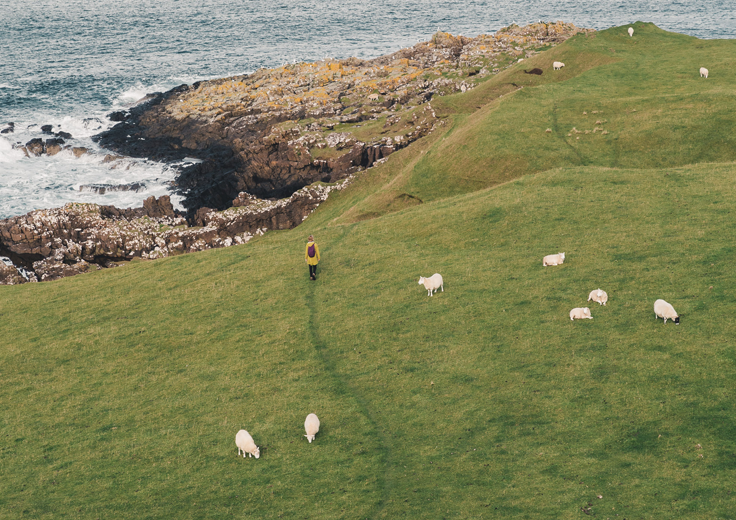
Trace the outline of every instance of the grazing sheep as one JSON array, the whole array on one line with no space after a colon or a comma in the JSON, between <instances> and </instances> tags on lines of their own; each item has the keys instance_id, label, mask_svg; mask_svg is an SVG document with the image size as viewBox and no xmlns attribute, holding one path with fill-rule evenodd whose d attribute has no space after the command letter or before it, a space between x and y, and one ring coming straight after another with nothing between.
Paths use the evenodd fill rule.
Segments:
<instances>
[{"instance_id":1,"label":"grazing sheep","mask_svg":"<svg viewBox=\"0 0 736 520\"><path fill-rule=\"evenodd\" d=\"M655 300L654 307L655 319L660 318L664 318L664 325L668 319L672 320L675 324L679 325L679 316L674 309L672 305L661 299Z\"/></svg>"},{"instance_id":2,"label":"grazing sheep","mask_svg":"<svg viewBox=\"0 0 736 520\"><path fill-rule=\"evenodd\" d=\"M553 64L553 69L555 70L559 70L566 65L564 63L555 61Z\"/></svg>"},{"instance_id":3,"label":"grazing sheep","mask_svg":"<svg viewBox=\"0 0 736 520\"><path fill-rule=\"evenodd\" d=\"M257 459L260 457L260 449L256 446L252 437L247 431L242 429L237 433L235 441L238 448L238 456L242 451L244 459L246 454Z\"/></svg>"},{"instance_id":4,"label":"grazing sheep","mask_svg":"<svg viewBox=\"0 0 736 520\"><path fill-rule=\"evenodd\" d=\"M600 289L592 291L589 295L588 301L592 301L597 302L601 305L606 305L608 297L607 293L599 288Z\"/></svg>"},{"instance_id":5,"label":"grazing sheep","mask_svg":"<svg viewBox=\"0 0 736 520\"><path fill-rule=\"evenodd\" d=\"M709 72L707 68L701 67L700 70L700 77L708 78L708 74Z\"/></svg>"},{"instance_id":6,"label":"grazing sheep","mask_svg":"<svg viewBox=\"0 0 736 520\"><path fill-rule=\"evenodd\" d=\"M374 93L369 95L368 98L369 101L376 101L379 99L379 95Z\"/></svg>"},{"instance_id":7,"label":"grazing sheep","mask_svg":"<svg viewBox=\"0 0 736 520\"><path fill-rule=\"evenodd\" d=\"M630 37L633 37L634 29L631 27L628 28L628 33Z\"/></svg>"},{"instance_id":8,"label":"grazing sheep","mask_svg":"<svg viewBox=\"0 0 736 520\"><path fill-rule=\"evenodd\" d=\"M423 284L428 291L428 295L432 296L435 291L439 288L444 292L443 283L443 278L439 273L435 273L435 274L428 278L420 277L418 284Z\"/></svg>"},{"instance_id":9,"label":"grazing sheep","mask_svg":"<svg viewBox=\"0 0 736 520\"><path fill-rule=\"evenodd\" d=\"M593 319L589 307L583 308L575 308L570 311L569 315L571 320L574 321L574 319Z\"/></svg>"},{"instance_id":10,"label":"grazing sheep","mask_svg":"<svg viewBox=\"0 0 736 520\"><path fill-rule=\"evenodd\" d=\"M565 252L552 255L548 255L543 258L543 266L554 266L559 265L564 263L565 257Z\"/></svg>"},{"instance_id":11,"label":"grazing sheep","mask_svg":"<svg viewBox=\"0 0 736 520\"><path fill-rule=\"evenodd\" d=\"M320 422L316 414L310 413L306 418L304 425L307 434L305 436L310 444L314 439L319 430Z\"/></svg>"}]
</instances>

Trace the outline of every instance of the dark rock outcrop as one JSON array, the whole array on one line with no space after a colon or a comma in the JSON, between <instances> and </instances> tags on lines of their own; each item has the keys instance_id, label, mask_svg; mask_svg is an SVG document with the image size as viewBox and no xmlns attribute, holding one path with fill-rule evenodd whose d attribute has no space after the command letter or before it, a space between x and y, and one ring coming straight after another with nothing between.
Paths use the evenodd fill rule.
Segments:
<instances>
[{"instance_id":1,"label":"dark rock outcrop","mask_svg":"<svg viewBox=\"0 0 736 520\"><path fill-rule=\"evenodd\" d=\"M32 139L25 144L25 146L18 145L17 148L25 153L26 156L39 156L45 154L52 156L57 154L63 150L71 147L65 145L65 140L59 137L54 138L49 138L44 140L40 138L36 138ZM86 152L86 148L75 148L73 152L77 158ZM80 152L80 150L84 150L84 152ZM64 132L59 133L64 134Z\"/></svg>"}]
</instances>

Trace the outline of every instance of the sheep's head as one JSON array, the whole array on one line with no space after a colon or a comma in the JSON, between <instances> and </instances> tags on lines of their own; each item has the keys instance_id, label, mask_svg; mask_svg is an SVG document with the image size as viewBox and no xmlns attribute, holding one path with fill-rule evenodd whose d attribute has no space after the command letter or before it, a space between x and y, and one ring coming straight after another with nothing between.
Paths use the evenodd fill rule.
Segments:
<instances>
[{"instance_id":1,"label":"sheep's head","mask_svg":"<svg viewBox=\"0 0 736 520\"><path fill-rule=\"evenodd\" d=\"M561 259L564 260L565 258L565 253L563 252L561 253L559 253Z\"/></svg>"},{"instance_id":2,"label":"sheep's head","mask_svg":"<svg viewBox=\"0 0 736 520\"><path fill-rule=\"evenodd\" d=\"M679 315L675 317L674 322L675 324L679 325L680 321L680 317Z\"/></svg>"},{"instance_id":3,"label":"sheep's head","mask_svg":"<svg viewBox=\"0 0 736 520\"><path fill-rule=\"evenodd\" d=\"M591 314L590 308L586 307L584 308L583 309L583 314L586 316L590 316Z\"/></svg>"},{"instance_id":4,"label":"sheep's head","mask_svg":"<svg viewBox=\"0 0 736 520\"><path fill-rule=\"evenodd\" d=\"M420 276L419 282L417 283L421 284L424 284L425 278Z\"/></svg>"},{"instance_id":5,"label":"sheep's head","mask_svg":"<svg viewBox=\"0 0 736 520\"><path fill-rule=\"evenodd\" d=\"M253 454L256 459L259 459L260 455L260 451L259 447L256 446L253 452Z\"/></svg>"},{"instance_id":6,"label":"sheep's head","mask_svg":"<svg viewBox=\"0 0 736 520\"><path fill-rule=\"evenodd\" d=\"M305 435L305 436L309 442L310 443L315 439L315 435Z\"/></svg>"}]
</instances>

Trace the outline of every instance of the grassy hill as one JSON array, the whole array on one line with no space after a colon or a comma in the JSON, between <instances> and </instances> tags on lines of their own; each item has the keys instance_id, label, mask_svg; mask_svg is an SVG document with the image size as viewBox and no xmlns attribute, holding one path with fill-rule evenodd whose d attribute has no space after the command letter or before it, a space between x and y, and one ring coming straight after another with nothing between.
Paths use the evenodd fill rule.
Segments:
<instances>
[{"instance_id":1,"label":"grassy hill","mask_svg":"<svg viewBox=\"0 0 736 520\"><path fill-rule=\"evenodd\" d=\"M392 160L381 175L372 175L365 191L358 191L341 210L345 212L340 221L357 221L415 204L490 187L532 173L568 166L600 166L612 168L655 168L736 160L736 40L703 40L663 31L651 24L636 23L634 38L629 37L624 27L574 37L563 44L499 74L467 94L432 100L436 111L447 118L448 132L434 134L434 141L422 143L424 153L408 150L402 154L403 161ZM710 78L701 80L698 72L701 65L710 68ZM552 71L552 61L562 61L567 65L560 71ZM541 77L523 73L535 67L543 69Z\"/></svg>"},{"instance_id":2,"label":"grassy hill","mask_svg":"<svg viewBox=\"0 0 736 520\"><path fill-rule=\"evenodd\" d=\"M700 41L637 23L633 40L620 27L571 41L492 79L471 92L432 103L447 122L445 129L398 153L329 201L296 230L268 233L246 245L122 267L49 283L0 288L0 518L621 518L733 518L736 510L735 361L733 346L736 307L733 232L736 209L733 79L736 49L731 41ZM571 323L567 314L599 286L610 293L607 307L591 306L594 319ZM308 233L315 233L323 256L317 283L307 279L302 250ZM240 427L249 430L262 451L260 460L237 458L234 437ZM651 306L656 298L668 299L683 316L680 326L655 320ZM303 420L309 412L317 412L323 424L314 444L303 438ZM446 290L428 298L417 279L442 272ZM565 265L542 268L542 255L565 250ZM573 126L584 132L601 116L609 133L568 134ZM544 76L526 76L519 69L544 64ZM547 64L556 58L567 64L557 77ZM708 81L696 77L701 63L712 71Z\"/></svg>"}]
</instances>

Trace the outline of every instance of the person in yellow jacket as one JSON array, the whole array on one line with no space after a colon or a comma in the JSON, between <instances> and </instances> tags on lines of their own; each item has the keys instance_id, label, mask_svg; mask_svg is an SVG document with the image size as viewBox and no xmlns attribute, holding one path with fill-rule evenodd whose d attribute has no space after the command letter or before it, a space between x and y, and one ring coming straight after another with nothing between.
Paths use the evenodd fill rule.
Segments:
<instances>
[{"instance_id":1,"label":"person in yellow jacket","mask_svg":"<svg viewBox=\"0 0 736 520\"><path fill-rule=\"evenodd\" d=\"M320 259L319 249L312 235L309 235L305 250L305 260L309 267L310 279L312 280L316 280L316 275L317 265Z\"/></svg>"}]
</instances>

